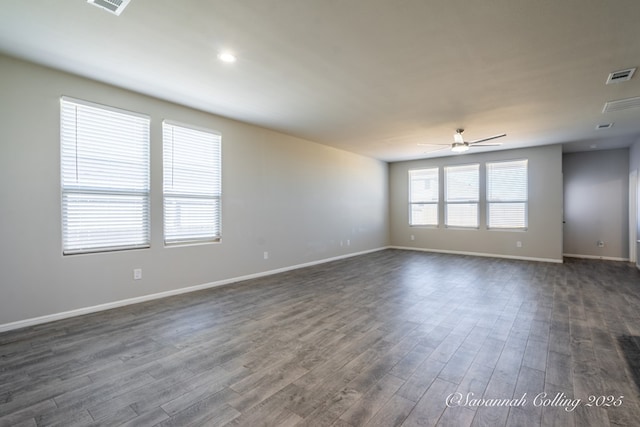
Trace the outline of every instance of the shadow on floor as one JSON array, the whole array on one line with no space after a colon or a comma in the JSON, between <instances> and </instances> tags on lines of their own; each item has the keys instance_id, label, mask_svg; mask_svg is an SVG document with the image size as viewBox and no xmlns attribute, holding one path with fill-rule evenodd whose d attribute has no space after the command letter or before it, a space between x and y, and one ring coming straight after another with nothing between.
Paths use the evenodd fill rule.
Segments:
<instances>
[{"instance_id":1,"label":"shadow on floor","mask_svg":"<svg viewBox=\"0 0 640 427\"><path fill-rule=\"evenodd\" d=\"M624 355L633 376L633 379L639 392L640 392L640 336L622 335L617 337L618 344Z\"/></svg>"}]
</instances>

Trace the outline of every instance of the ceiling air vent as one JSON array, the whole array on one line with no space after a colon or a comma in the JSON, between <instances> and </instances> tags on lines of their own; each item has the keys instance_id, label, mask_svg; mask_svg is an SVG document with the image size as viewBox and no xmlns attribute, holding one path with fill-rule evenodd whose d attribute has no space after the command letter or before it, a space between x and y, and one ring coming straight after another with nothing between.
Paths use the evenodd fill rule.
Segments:
<instances>
[{"instance_id":1,"label":"ceiling air vent","mask_svg":"<svg viewBox=\"0 0 640 427\"><path fill-rule=\"evenodd\" d=\"M619 100L606 102L602 112L604 113L625 110L640 107L640 97L635 97Z\"/></svg>"},{"instance_id":2,"label":"ceiling air vent","mask_svg":"<svg viewBox=\"0 0 640 427\"><path fill-rule=\"evenodd\" d=\"M636 68L629 68L631 69L622 70L610 73L606 82L606 84L611 84L630 80L635 72Z\"/></svg>"},{"instance_id":3,"label":"ceiling air vent","mask_svg":"<svg viewBox=\"0 0 640 427\"><path fill-rule=\"evenodd\" d=\"M604 124L598 124L596 127L597 130L602 130L611 128L613 125L613 123L608 123Z\"/></svg>"},{"instance_id":4,"label":"ceiling air vent","mask_svg":"<svg viewBox=\"0 0 640 427\"><path fill-rule=\"evenodd\" d=\"M108 11L116 15L120 15L124 9L128 4L131 0L87 0L88 3L92 4Z\"/></svg>"}]
</instances>

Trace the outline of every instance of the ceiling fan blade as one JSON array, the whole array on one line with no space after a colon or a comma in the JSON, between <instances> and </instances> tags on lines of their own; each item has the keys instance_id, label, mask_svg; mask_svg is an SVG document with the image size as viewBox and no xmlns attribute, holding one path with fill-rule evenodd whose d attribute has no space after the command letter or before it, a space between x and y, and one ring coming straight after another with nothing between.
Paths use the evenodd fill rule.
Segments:
<instances>
[{"instance_id":1,"label":"ceiling fan blade","mask_svg":"<svg viewBox=\"0 0 640 427\"><path fill-rule=\"evenodd\" d=\"M437 152L443 150L449 149L449 147L441 147L443 148L438 148L433 150L429 150L424 152L426 154Z\"/></svg>"},{"instance_id":2,"label":"ceiling fan blade","mask_svg":"<svg viewBox=\"0 0 640 427\"><path fill-rule=\"evenodd\" d=\"M503 144L501 143L470 143L469 142L470 146L476 147L491 146L500 146Z\"/></svg>"},{"instance_id":3,"label":"ceiling fan blade","mask_svg":"<svg viewBox=\"0 0 640 427\"><path fill-rule=\"evenodd\" d=\"M473 141L468 142L468 144L476 144L482 142L491 140L499 138L504 137L506 136L506 132L502 134L496 135L489 137Z\"/></svg>"},{"instance_id":4,"label":"ceiling fan blade","mask_svg":"<svg viewBox=\"0 0 640 427\"><path fill-rule=\"evenodd\" d=\"M439 144L421 143L417 143L418 146L448 146L452 145L448 143L446 144Z\"/></svg>"}]
</instances>

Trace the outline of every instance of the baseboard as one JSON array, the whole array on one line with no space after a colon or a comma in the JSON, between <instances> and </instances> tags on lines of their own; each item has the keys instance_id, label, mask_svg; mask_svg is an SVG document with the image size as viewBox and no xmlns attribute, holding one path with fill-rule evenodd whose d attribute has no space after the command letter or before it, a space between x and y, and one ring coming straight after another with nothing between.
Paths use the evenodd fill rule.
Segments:
<instances>
[{"instance_id":1,"label":"baseboard","mask_svg":"<svg viewBox=\"0 0 640 427\"><path fill-rule=\"evenodd\" d=\"M435 249L410 247L390 246L391 249L409 250L427 252L460 255L465 255L483 257L499 258L541 262L560 263L564 262L560 259L544 258L530 257L506 255L501 254L487 253L473 252L459 251Z\"/></svg>"},{"instance_id":2,"label":"baseboard","mask_svg":"<svg viewBox=\"0 0 640 427\"><path fill-rule=\"evenodd\" d=\"M619 261L628 262L629 258L612 257L600 256L592 255L570 254L566 254L566 253L562 255L565 257L573 258L590 259L607 260L614 261Z\"/></svg>"},{"instance_id":3,"label":"baseboard","mask_svg":"<svg viewBox=\"0 0 640 427\"><path fill-rule=\"evenodd\" d=\"M202 284L194 286L141 296L78 309L12 322L4 324L0 324L0 333L8 331L50 322L116 308L139 303L168 297L197 291L231 284L243 281L272 275L302 268L353 257L388 249L388 247L381 247L379 248L357 252L286 267L242 276Z\"/></svg>"}]
</instances>

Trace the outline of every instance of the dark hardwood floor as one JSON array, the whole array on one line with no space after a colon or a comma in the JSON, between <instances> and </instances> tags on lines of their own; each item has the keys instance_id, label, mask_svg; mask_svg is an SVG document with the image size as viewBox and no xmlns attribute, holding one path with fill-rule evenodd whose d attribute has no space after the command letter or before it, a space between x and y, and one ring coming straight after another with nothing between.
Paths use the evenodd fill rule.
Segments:
<instances>
[{"instance_id":1,"label":"dark hardwood floor","mask_svg":"<svg viewBox=\"0 0 640 427\"><path fill-rule=\"evenodd\" d=\"M483 426L640 426L640 273L628 263L566 259L565 265L392 250L388 250L226 286L0 334L0 426L88 425L175 426L219 425L238 426Z\"/></svg>"}]
</instances>

